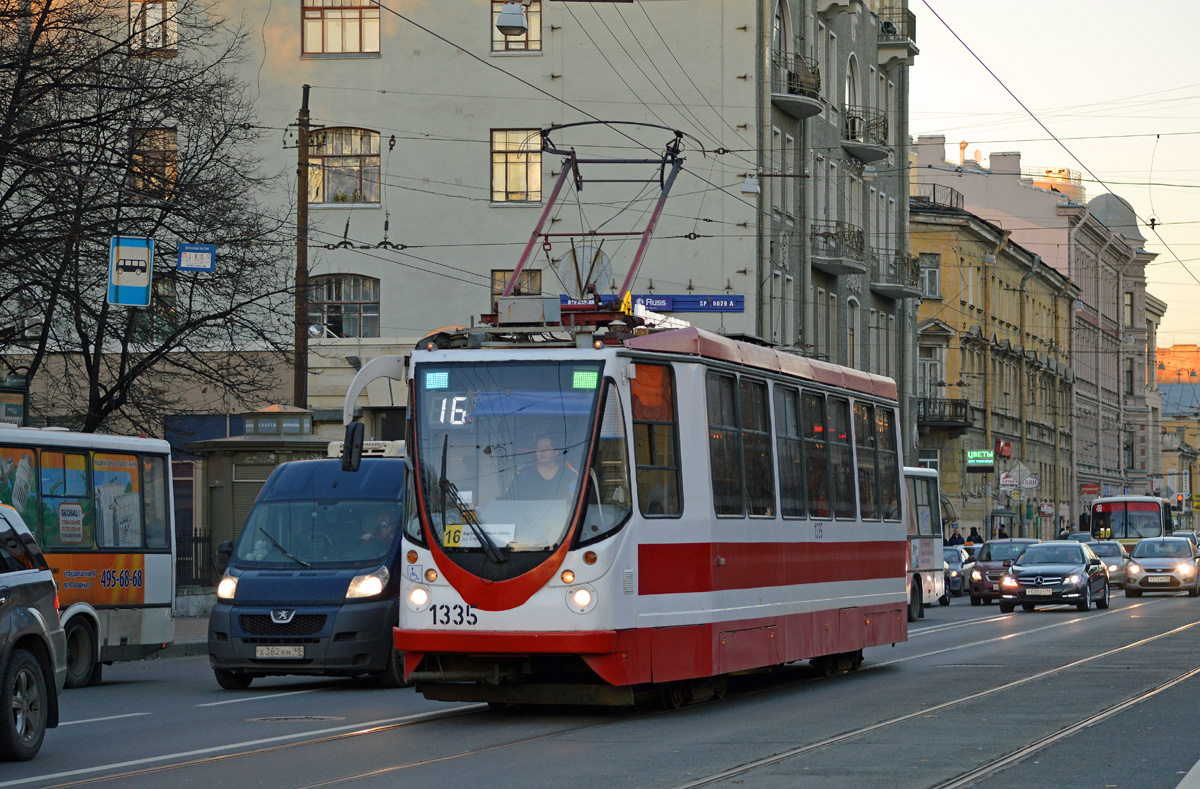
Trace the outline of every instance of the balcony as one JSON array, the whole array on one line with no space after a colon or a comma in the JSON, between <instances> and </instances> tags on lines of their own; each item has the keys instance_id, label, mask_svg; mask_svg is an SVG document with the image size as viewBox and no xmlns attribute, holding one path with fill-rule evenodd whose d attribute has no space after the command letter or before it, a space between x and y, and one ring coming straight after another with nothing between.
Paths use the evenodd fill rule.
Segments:
<instances>
[{"instance_id":1,"label":"balcony","mask_svg":"<svg viewBox=\"0 0 1200 789\"><path fill-rule=\"evenodd\" d=\"M793 118L800 120L819 114L824 106L820 97L821 81L818 63L815 59L792 53L776 52L772 56L772 76L771 93L772 103Z\"/></svg>"},{"instance_id":2,"label":"balcony","mask_svg":"<svg viewBox=\"0 0 1200 789\"><path fill-rule=\"evenodd\" d=\"M892 299L920 298L924 295L920 285L920 271L917 257L898 251L891 259L880 257L877 262L870 286L871 290Z\"/></svg>"},{"instance_id":3,"label":"balcony","mask_svg":"<svg viewBox=\"0 0 1200 789\"><path fill-rule=\"evenodd\" d=\"M916 45L916 16L905 8L888 7L880 10L879 14L880 26L878 40L878 55L880 64L886 71L897 65L911 66L919 51Z\"/></svg>"},{"instance_id":4,"label":"balcony","mask_svg":"<svg viewBox=\"0 0 1200 789\"><path fill-rule=\"evenodd\" d=\"M964 198L960 192L950 187L938 184L928 183L915 183L910 188L910 210L949 209L959 211L964 211Z\"/></svg>"},{"instance_id":5,"label":"balcony","mask_svg":"<svg viewBox=\"0 0 1200 789\"><path fill-rule=\"evenodd\" d=\"M851 274L865 274L867 270L866 263L867 259L864 233L861 228L841 221L814 221L811 226L811 258L813 267L836 276Z\"/></svg>"},{"instance_id":6,"label":"balcony","mask_svg":"<svg viewBox=\"0 0 1200 789\"><path fill-rule=\"evenodd\" d=\"M917 419L919 432L926 434L932 431L948 431L951 439L966 432L972 425L970 401L966 399L950 399L923 397L917 399Z\"/></svg>"},{"instance_id":7,"label":"balcony","mask_svg":"<svg viewBox=\"0 0 1200 789\"><path fill-rule=\"evenodd\" d=\"M871 163L886 158L889 152L888 143L888 122L886 114L879 110L868 107L850 105L845 107L842 146L848 153L864 163Z\"/></svg>"}]
</instances>

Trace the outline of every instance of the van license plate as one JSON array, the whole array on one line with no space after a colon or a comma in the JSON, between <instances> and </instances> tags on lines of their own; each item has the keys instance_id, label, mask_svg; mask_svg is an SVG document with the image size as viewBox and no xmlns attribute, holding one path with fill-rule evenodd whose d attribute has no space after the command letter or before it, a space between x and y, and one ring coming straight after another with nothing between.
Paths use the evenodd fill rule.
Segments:
<instances>
[{"instance_id":1,"label":"van license plate","mask_svg":"<svg viewBox=\"0 0 1200 789\"><path fill-rule=\"evenodd\" d=\"M256 646L256 658L304 658L304 646Z\"/></svg>"}]
</instances>

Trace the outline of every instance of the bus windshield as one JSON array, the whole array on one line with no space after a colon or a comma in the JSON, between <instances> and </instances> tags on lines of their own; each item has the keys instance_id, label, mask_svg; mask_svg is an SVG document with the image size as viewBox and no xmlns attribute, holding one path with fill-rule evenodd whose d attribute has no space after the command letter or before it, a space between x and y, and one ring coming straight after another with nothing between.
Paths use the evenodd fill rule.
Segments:
<instances>
[{"instance_id":1,"label":"bus windshield","mask_svg":"<svg viewBox=\"0 0 1200 789\"><path fill-rule=\"evenodd\" d=\"M421 364L416 371L416 411L413 421L420 464L417 473L423 513L438 545L451 555L484 554L499 565L509 553L540 553L554 550L565 537L578 501L601 380L601 364L569 361ZM408 528L412 537L423 539L414 506Z\"/></svg>"},{"instance_id":2,"label":"bus windshield","mask_svg":"<svg viewBox=\"0 0 1200 789\"><path fill-rule=\"evenodd\" d=\"M1098 539L1135 539L1164 536L1163 531L1162 505L1154 501L1098 501L1093 505L1092 520L1092 536Z\"/></svg>"}]
</instances>

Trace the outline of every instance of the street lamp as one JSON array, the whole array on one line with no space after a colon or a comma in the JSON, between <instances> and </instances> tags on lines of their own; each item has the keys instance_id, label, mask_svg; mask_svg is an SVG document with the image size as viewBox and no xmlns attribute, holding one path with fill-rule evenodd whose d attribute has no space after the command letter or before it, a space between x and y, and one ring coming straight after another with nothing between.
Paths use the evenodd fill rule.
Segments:
<instances>
[{"instance_id":1,"label":"street lamp","mask_svg":"<svg viewBox=\"0 0 1200 789\"><path fill-rule=\"evenodd\" d=\"M526 34L528 30L528 24L523 5L518 2L506 2L497 18L495 25L499 32L506 36L518 36Z\"/></svg>"}]
</instances>

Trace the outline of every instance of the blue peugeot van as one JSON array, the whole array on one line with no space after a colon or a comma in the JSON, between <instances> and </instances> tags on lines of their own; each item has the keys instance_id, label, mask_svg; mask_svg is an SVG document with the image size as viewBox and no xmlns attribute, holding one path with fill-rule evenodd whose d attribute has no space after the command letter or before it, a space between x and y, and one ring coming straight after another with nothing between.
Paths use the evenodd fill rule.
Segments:
<instances>
[{"instance_id":1,"label":"blue peugeot van","mask_svg":"<svg viewBox=\"0 0 1200 789\"><path fill-rule=\"evenodd\" d=\"M339 459L300 460L282 464L270 475L234 544L222 542L217 551L228 562L209 621L208 646L210 661L219 685L227 689L245 689L255 677L278 675L375 676L387 687L403 686L403 656L393 648L393 629L398 621L398 591L401 569L400 540L405 484L405 464L399 442L390 442L392 456L364 456L358 472L345 472Z\"/></svg>"}]
</instances>

